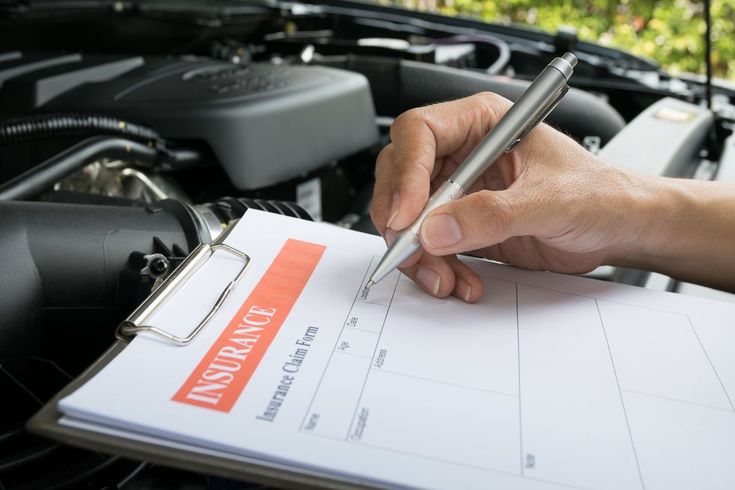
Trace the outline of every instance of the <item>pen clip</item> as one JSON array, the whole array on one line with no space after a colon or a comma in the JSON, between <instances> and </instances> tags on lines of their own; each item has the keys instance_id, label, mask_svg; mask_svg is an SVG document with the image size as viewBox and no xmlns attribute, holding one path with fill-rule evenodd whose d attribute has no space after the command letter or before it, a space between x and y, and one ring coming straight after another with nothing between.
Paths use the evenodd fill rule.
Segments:
<instances>
[{"instance_id":1,"label":"pen clip","mask_svg":"<svg viewBox=\"0 0 735 490\"><path fill-rule=\"evenodd\" d=\"M516 139L512 141L505 150L506 153L510 152L518 146L533 130L537 126L541 123L558 104L567 92L569 88L569 85L564 85L553 98L551 98L544 108L540 111L538 116L529 121L528 125L523 130Z\"/></svg>"}]
</instances>

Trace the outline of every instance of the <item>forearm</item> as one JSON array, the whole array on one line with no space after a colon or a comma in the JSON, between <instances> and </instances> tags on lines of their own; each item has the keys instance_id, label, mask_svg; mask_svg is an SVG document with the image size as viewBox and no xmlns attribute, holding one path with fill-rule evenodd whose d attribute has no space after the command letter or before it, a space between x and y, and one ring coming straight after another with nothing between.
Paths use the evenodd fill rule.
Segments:
<instances>
[{"instance_id":1,"label":"forearm","mask_svg":"<svg viewBox=\"0 0 735 490\"><path fill-rule=\"evenodd\" d=\"M656 271L684 281L696 283L725 290L735 291L735 183L708 182L680 179L642 177L638 188L631 192L634 203L631 218L634 228L631 242L620 249L625 251L611 258L610 264Z\"/></svg>"}]
</instances>

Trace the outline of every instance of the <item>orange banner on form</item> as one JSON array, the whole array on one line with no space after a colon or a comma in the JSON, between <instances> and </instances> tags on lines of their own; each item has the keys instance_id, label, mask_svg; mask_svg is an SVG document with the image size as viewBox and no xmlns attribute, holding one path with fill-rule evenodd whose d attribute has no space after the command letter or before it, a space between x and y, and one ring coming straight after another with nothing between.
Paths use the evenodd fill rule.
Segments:
<instances>
[{"instance_id":1,"label":"orange banner on form","mask_svg":"<svg viewBox=\"0 0 735 490\"><path fill-rule=\"evenodd\" d=\"M325 250L325 246L297 240L289 239L238 311L186 381L171 400L224 412L229 412L241 394L311 276Z\"/></svg>"}]
</instances>

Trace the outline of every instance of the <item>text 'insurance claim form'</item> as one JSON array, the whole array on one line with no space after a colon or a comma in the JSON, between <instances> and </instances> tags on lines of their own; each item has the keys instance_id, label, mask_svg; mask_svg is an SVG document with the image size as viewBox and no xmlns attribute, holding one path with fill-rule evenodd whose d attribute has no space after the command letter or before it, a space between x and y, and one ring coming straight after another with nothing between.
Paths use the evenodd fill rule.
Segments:
<instances>
[{"instance_id":1,"label":"text 'insurance claim form'","mask_svg":"<svg viewBox=\"0 0 735 490\"><path fill-rule=\"evenodd\" d=\"M485 281L486 292L477 305L430 297L397 271L368 291L363 287L385 248L382 239L342 229L249 210L225 241L253 258L246 276L198 338L188 347L177 347L142 333L95 377L60 403L64 424L215 451L227 457L253 457L377 485L435 488L540 488L645 489L735 488L735 305L556 274L531 272L473 259L467 261ZM148 322L183 336L207 310L240 266L239 260L219 251Z\"/></svg>"}]
</instances>

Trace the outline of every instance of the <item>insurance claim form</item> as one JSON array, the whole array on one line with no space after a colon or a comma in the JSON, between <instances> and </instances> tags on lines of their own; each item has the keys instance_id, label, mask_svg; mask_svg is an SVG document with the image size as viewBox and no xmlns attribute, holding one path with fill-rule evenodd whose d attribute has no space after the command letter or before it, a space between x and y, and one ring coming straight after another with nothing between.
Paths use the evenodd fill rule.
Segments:
<instances>
[{"instance_id":1,"label":"insurance claim form","mask_svg":"<svg viewBox=\"0 0 735 490\"><path fill-rule=\"evenodd\" d=\"M735 488L735 305L563 275L524 271L475 259L467 261L485 281L486 291L479 303L467 305L454 298L432 299L398 271L366 292L363 285L385 249L382 239L351 231L250 210L225 241L250 255L253 261L243 281L192 345L180 348L143 333L91 380L60 402L64 424L206 450L229 457L252 456L388 487L549 489L554 488L626 489ZM240 261L218 251L148 323L184 336L209 308L224 284L238 271Z\"/></svg>"}]
</instances>

